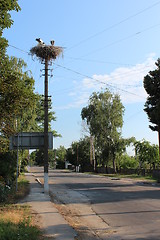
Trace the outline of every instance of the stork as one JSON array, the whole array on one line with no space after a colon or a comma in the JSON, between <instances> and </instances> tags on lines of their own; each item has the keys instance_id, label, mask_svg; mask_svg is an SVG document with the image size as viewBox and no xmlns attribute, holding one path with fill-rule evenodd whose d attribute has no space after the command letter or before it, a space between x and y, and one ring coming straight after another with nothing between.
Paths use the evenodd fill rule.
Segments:
<instances>
[{"instance_id":1,"label":"stork","mask_svg":"<svg viewBox=\"0 0 160 240\"><path fill-rule=\"evenodd\" d=\"M36 42L37 40L38 44L42 45L46 45L45 44L42 39L38 38L36 38Z\"/></svg>"},{"instance_id":2,"label":"stork","mask_svg":"<svg viewBox=\"0 0 160 240\"><path fill-rule=\"evenodd\" d=\"M53 47L55 41L53 40L50 41L50 42Z\"/></svg>"}]
</instances>

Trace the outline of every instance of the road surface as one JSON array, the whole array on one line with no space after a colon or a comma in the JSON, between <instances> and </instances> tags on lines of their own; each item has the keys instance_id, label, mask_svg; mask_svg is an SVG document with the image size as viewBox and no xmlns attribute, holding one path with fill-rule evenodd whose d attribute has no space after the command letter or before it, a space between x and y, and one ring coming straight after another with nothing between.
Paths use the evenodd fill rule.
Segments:
<instances>
[{"instance_id":1,"label":"road surface","mask_svg":"<svg viewBox=\"0 0 160 240\"><path fill-rule=\"evenodd\" d=\"M57 207L61 213L65 216L67 221L81 233L82 239L127 239L139 239L156 240L160 239L160 186L149 184L144 184L141 182L136 182L129 179L118 180L100 176L90 175L79 173L69 172L58 170L50 170L49 175L50 190L54 200L57 199ZM33 168L32 170L36 172L36 176L40 178L43 176L43 168Z\"/></svg>"}]
</instances>

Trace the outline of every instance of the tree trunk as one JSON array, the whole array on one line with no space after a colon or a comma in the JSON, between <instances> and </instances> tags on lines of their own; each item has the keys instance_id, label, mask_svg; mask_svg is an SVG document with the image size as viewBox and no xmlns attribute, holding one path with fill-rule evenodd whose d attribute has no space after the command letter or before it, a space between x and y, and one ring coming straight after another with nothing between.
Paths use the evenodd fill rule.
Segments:
<instances>
[{"instance_id":1,"label":"tree trunk","mask_svg":"<svg viewBox=\"0 0 160 240\"><path fill-rule=\"evenodd\" d=\"M115 160L115 153L113 153L113 167L114 173L117 173Z\"/></svg>"}]
</instances>

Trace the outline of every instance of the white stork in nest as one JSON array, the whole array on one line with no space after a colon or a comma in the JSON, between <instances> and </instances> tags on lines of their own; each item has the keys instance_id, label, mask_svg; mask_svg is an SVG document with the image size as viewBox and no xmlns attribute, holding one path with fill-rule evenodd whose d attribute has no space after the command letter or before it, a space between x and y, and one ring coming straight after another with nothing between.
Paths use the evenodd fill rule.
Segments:
<instances>
[{"instance_id":1,"label":"white stork in nest","mask_svg":"<svg viewBox=\"0 0 160 240\"><path fill-rule=\"evenodd\" d=\"M36 42L37 41L39 45L45 45L45 44L42 39L38 38L36 38Z\"/></svg>"}]
</instances>

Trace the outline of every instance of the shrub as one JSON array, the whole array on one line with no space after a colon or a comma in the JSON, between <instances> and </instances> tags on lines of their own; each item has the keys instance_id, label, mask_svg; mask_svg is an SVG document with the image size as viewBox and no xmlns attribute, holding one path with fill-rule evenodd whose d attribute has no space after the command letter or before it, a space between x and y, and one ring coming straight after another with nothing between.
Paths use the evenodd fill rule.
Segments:
<instances>
[{"instance_id":1,"label":"shrub","mask_svg":"<svg viewBox=\"0 0 160 240\"><path fill-rule=\"evenodd\" d=\"M120 167L123 169L137 169L139 164L138 165L138 161L133 157L131 157L126 154L127 155L122 155L120 161Z\"/></svg>"},{"instance_id":2,"label":"shrub","mask_svg":"<svg viewBox=\"0 0 160 240\"><path fill-rule=\"evenodd\" d=\"M2 183L0 183L0 202L4 202L7 200L9 193L10 195L11 190L12 189L8 186Z\"/></svg>"},{"instance_id":3,"label":"shrub","mask_svg":"<svg viewBox=\"0 0 160 240\"><path fill-rule=\"evenodd\" d=\"M16 162L17 156L15 151L11 151L4 153L0 153L0 175L4 180L6 184L11 184L15 179L16 166Z\"/></svg>"}]
</instances>

